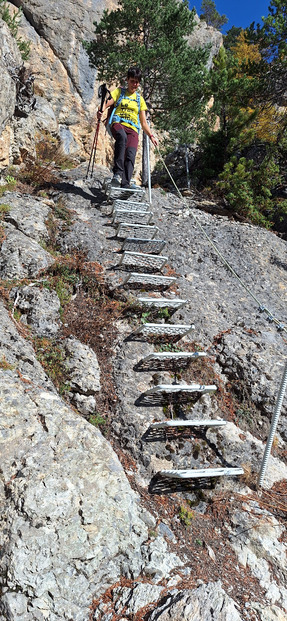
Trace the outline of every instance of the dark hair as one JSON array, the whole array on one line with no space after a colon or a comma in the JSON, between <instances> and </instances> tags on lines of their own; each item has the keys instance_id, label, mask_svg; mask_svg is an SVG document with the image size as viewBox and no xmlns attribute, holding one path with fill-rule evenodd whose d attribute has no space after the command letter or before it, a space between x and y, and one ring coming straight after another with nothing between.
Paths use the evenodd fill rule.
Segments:
<instances>
[{"instance_id":1,"label":"dark hair","mask_svg":"<svg viewBox=\"0 0 287 621\"><path fill-rule=\"evenodd\" d=\"M128 70L127 75L128 79L131 78L137 78L140 83L142 76L142 74L141 69L138 67L130 67Z\"/></svg>"}]
</instances>

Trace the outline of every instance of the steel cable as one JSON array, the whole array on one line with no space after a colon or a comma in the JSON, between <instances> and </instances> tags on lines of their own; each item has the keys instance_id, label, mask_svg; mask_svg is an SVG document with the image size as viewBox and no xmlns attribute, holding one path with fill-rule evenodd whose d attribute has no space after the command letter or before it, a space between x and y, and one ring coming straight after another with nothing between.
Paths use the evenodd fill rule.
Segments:
<instances>
[{"instance_id":1,"label":"steel cable","mask_svg":"<svg viewBox=\"0 0 287 621\"><path fill-rule=\"evenodd\" d=\"M221 252L205 230L194 213L189 210L192 217L197 225L212 247L222 262L229 270L238 281L240 284L258 305L258 309L260 313L266 312L267 316L267 320L271 323L276 324L278 331L287 333L287 329L285 325L273 315L273 313L263 304L260 301L252 292L249 288L243 281L230 264L225 258ZM169 176L180 198L188 209L190 208L184 197L180 191L175 181L166 165L158 147L156 147L161 161Z\"/></svg>"}]
</instances>

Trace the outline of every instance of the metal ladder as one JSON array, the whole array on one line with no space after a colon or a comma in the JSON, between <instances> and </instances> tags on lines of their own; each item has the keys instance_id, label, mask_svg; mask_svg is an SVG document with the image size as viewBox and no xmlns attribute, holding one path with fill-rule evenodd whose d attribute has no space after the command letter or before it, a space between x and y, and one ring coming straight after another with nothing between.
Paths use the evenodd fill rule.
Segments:
<instances>
[{"instance_id":1,"label":"metal ladder","mask_svg":"<svg viewBox=\"0 0 287 621\"><path fill-rule=\"evenodd\" d=\"M153 223L153 214L150 210L150 204L144 201L144 191L130 191L130 200L121 200L122 188L112 188L107 184L106 191L108 201L113 203L111 225L116 227L116 237L122 240L122 254L118 267L129 272L121 286L131 289L139 288L152 291L154 295L147 297L137 297L136 302L139 308L151 310L155 312L166 308L172 314L188 302L174 296L156 297L155 292L169 289L176 282L176 278L160 274L169 257L160 255L166 242L157 238L159 230ZM160 384L140 394L136 405L155 406L176 402L185 403L189 401L191 395L197 394L214 393L218 388L214 385L192 384ZM204 352L153 352L138 362L135 371L171 370L175 372L187 366L195 359L208 355ZM144 323L134 330L131 337L147 340L164 339L167 343L177 341L194 329L193 325L162 323ZM198 479L211 477L236 476L244 474L244 470L239 467L169 470L158 471L157 476L167 479ZM150 424L150 430L166 429L176 429L179 434L188 428L224 427L226 421L219 419L189 420L170 419ZM137 272L129 271L136 266Z\"/></svg>"}]
</instances>

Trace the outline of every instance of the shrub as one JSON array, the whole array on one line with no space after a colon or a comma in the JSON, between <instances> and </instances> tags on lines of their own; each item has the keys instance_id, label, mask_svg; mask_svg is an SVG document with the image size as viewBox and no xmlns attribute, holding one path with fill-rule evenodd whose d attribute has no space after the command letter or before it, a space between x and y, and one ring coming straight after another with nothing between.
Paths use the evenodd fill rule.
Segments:
<instances>
[{"instance_id":1,"label":"shrub","mask_svg":"<svg viewBox=\"0 0 287 621\"><path fill-rule=\"evenodd\" d=\"M21 20L22 10L21 6L15 13L11 15L9 9L9 7L6 0L0 0L0 16L2 20L6 22L10 30L12 35L16 40L19 49L21 54L22 60L24 61L28 59L30 54L30 42L24 40L20 37L18 37L18 30Z\"/></svg>"},{"instance_id":2,"label":"shrub","mask_svg":"<svg viewBox=\"0 0 287 621\"><path fill-rule=\"evenodd\" d=\"M242 157L238 160L234 155L225 165L223 171L219 176L220 181L216 183L217 188L223 192L232 209L250 220L255 224L269 228L273 225L272 218L275 211L278 210L277 201L273 197L272 192L280 182L281 178L278 165L272 156L267 155L259 166L255 165L254 160ZM280 207L281 213L284 213L287 208L287 201L282 201Z\"/></svg>"},{"instance_id":3,"label":"shrub","mask_svg":"<svg viewBox=\"0 0 287 621\"><path fill-rule=\"evenodd\" d=\"M74 167L76 162L63 153L59 139L55 137L48 131L43 131L37 134L35 147L36 149L36 159L29 154L24 161L24 166L21 170L18 176L18 181L33 187L33 193L38 193L47 187L55 185L60 182L55 169L64 169Z\"/></svg>"},{"instance_id":4,"label":"shrub","mask_svg":"<svg viewBox=\"0 0 287 621\"><path fill-rule=\"evenodd\" d=\"M183 505L181 505L178 514L178 516L182 524L187 528L191 525L192 520L194 516L193 512L189 510Z\"/></svg>"}]
</instances>

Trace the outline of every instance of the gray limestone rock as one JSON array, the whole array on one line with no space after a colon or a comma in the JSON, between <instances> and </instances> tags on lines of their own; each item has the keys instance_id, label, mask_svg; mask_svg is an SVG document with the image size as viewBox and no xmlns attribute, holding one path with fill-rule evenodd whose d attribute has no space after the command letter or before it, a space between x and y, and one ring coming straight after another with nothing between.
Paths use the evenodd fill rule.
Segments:
<instances>
[{"instance_id":1,"label":"gray limestone rock","mask_svg":"<svg viewBox=\"0 0 287 621\"><path fill-rule=\"evenodd\" d=\"M51 255L45 250L35 241L8 223L5 223L5 233L6 237L2 244L0 251L0 277L4 279L13 279L37 276L41 270L45 270L53 264L54 260Z\"/></svg>"},{"instance_id":2,"label":"gray limestone rock","mask_svg":"<svg viewBox=\"0 0 287 621\"><path fill-rule=\"evenodd\" d=\"M55 390L52 383L48 378L41 365L37 360L32 346L29 341L23 338L19 333L15 324L11 319L7 311L2 302L0 302L0 314L1 318L0 325L0 360L4 360L11 366L12 370L18 370L29 388L36 385L49 388L49 390Z\"/></svg>"},{"instance_id":3,"label":"gray limestone rock","mask_svg":"<svg viewBox=\"0 0 287 621\"><path fill-rule=\"evenodd\" d=\"M286 586L287 582L286 557L286 546L282 540L282 536L284 532L284 526L268 512L263 510L254 502L248 503L245 504L245 512L235 511L232 516L232 533L230 537L230 542L238 557L240 564L244 567L249 567L254 575L258 578L260 584L265 590L265 596L270 602L270 604L281 606L285 611L287 608L287 590Z\"/></svg>"},{"instance_id":4,"label":"gray limestone rock","mask_svg":"<svg viewBox=\"0 0 287 621\"><path fill-rule=\"evenodd\" d=\"M120 615L123 610L125 614L131 615L135 615L140 609L153 602L156 602L160 597L164 589L163 587L145 583L137 583L135 587L131 589L126 587L113 589L113 600L115 603L115 612Z\"/></svg>"},{"instance_id":5,"label":"gray limestone rock","mask_svg":"<svg viewBox=\"0 0 287 621\"><path fill-rule=\"evenodd\" d=\"M226 593L222 588L220 582L200 585L197 589L186 591L174 591L161 606L157 607L148 617L148 621L200 621L225 621L242 621L242 618L235 606L235 602Z\"/></svg>"},{"instance_id":6,"label":"gray limestone rock","mask_svg":"<svg viewBox=\"0 0 287 621\"><path fill-rule=\"evenodd\" d=\"M64 345L67 357L67 366L70 370L69 379L71 390L74 392L89 396L93 395L100 390L100 370L96 354L93 350L86 345L82 344L79 340L71 336L70 338L65 340Z\"/></svg>"},{"instance_id":7,"label":"gray limestone rock","mask_svg":"<svg viewBox=\"0 0 287 621\"><path fill-rule=\"evenodd\" d=\"M233 505L230 492L252 495L244 479L224 479L217 484L221 492L228 491L231 505L227 526L231 535L226 537L226 552L238 555L238 565L255 580L266 598L264 604L256 600L254 588L251 599L239 615L235 602L239 592L231 598L218 583L201 584L198 588L181 591L176 586L179 574L190 576L187 556L179 559L177 546L189 546L188 539L179 542L177 520L171 521L167 514L152 515L140 506L138 497L132 492L119 461L102 435L63 403L36 360L31 344L21 337L4 307L0 305L0 399L1 437L3 442L0 484L2 555L0 573L2 593L0 621L69 620L88 621L91 603L122 577L136 579L136 583L114 590L114 605L122 616L141 614L141 608L162 598L149 620L246 621L254 617L266 621L283 620L286 603L284 552L281 523L248 501ZM174 196L153 192L155 218L167 243L166 254L178 273L179 296L188 298L188 303L170 321L196 324L196 331L178 346L206 347L212 357L207 361L221 388L234 379L261 411L263 421L271 414L278 378L286 355L281 338L257 311L245 293L235 287L233 279L220 264L195 225L190 212ZM230 423L221 431L209 431L197 452L192 438L147 438L150 422L172 416L169 408L137 407L138 395L158 383L160 373L136 371L136 363L154 350L154 344L127 338L140 320L137 315L117 322L118 335L114 350L114 373L119 401L112 427L114 438L121 451L136 461L136 473L130 465L127 472L144 491L143 498L147 498L147 488L153 474L164 467L223 465L224 460L236 465L248 461L252 471L258 469L263 450L263 443L251 433L262 428L250 422L250 430ZM286 292L286 243L266 231L196 211L202 225L224 250L256 295L263 293L277 313L284 311L279 297ZM61 233L62 244L74 248L73 241L83 239L90 260L100 261L105 273L121 279L125 274L117 268L119 245L98 206L96 189L94 196L78 183L69 188L68 206L75 210L75 225L65 238L65 232ZM100 386L99 369L93 352L73 338L68 338L66 348L74 399L89 414ZM34 228L25 219L25 212L15 210L13 223L6 222L6 233L20 236L30 243ZM196 418L221 416L220 409L213 396L199 398L194 409ZM286 476L286 466L272 456L265 483L268 488ZM29 288L16 288L24 314L36 312ZM95 619L110 621L112 613L105 610L104 604L95 611ZM215 527L215 542L204 550L215 563L218 558ZM204 513L207 504L202 502L193 510ZM175 380L169 372L162 372L161 378ZM156 498L150 499L150 506L156 507ZM76 179L79 171L73 171L70 177ZM205 494L213 499L213 489ZM185 417L192 418L192 407ZM190 372L191 379L196 368L192 366ZM157 530L155 538L148 529ZM169 579L175 569L177 576Z\"/></svg>"},{"instance_id":8,"label":"gray limestone rock","mask_svg":"<svg viewBox=\"0 0 287 621\"><path fill-rule=\"evenodd\" d=\"M16 84L12 77L15 72L16 68L22 65L22 61L20 53L15 40L12 36L7 24L1 19L0 24L0 68L1 78L0 101L0 136L7 123L12 117L14 112L16 100Z\"/></svg>"},{"instance_id":9,"label":"gray limestone rock","mask_svg":"<svg viewBox=\"0 0 287 621\"><path fill-rule=\"evenodd\" d=\"M262 441L259 440L250 433L246 431L244 433L234 423L228 422L226 426L216 431L211 429L207 431L207 437L220 452L223 458L235 467L241 466L251 473L259 473L263 457L265 446ZM264 480L264 487L270 489L277 482L287 477L287 466L280 460L270 455L268 466ZM253 474L253 483L255 483L257 476Z\"/></svg>"},{"instance_id":10,"label":"gray limestone rock","mask_svg":"<svg viewBox=\"0 0 287 621\"><path fill-rule=\"evenodd\" d=\"M144 570L146 575L154 581L159 582L171 571L175 568L183 566L184 564L174 552L167 555L168 546L167 543L163 537L157 537L146 546L145 554L146 561Z\"/></svg>"},{"instance_id":11,"label":"gray limestone rock","mask_svg":"<svg viewBox=\"0 0 287 621\"><path fill-rule=\"evenodd\" d=\"M123 575L127 577L138 575L145 566L147 527L141 519L137 496L130 488L119 461L100 432L70 410L55 393L27 386L13 371L0 369L0 411L2 435L0 492L2 529L1 534L2 559L0 575L1 587L6 595L0 606L0 619L15 621L22 618L29 621L48 617L52 621L60 621L71 618L75 621L88 621L91 601ZM160 549L157 545L157 563L167 571L174 565L174 559L168 554L165 545Z\"/></svg>"},{"instance_id":12,"label":"gray limestone rock","mask_svg":"<svg viewBox=\"0 0 287 621\"><path fill-rule=\"evenodd\" d=\"M208 63L208 69L210 69L212 65L212 61L213 57L217 55L221 46L223 45L223 36L221 32L213 27L208 25L205 21L198 19L200 18L195 14L195 26L194 30L190 36L189 34L188 40L192 48L193 47L199 47L210 46L210 53Z\"/></svg>"},{"instance_id":13,"label":"gray limestone rock","mask_svg":"<svg viewBox=\"0 0 287 621\"><path fill-rule=\"evenodd\" d=\"M70 393L72 399L74 404L78 411L82 413L84 416L88 416L95 413L96 409L96 401L94 397L92 396L87 396L77 393Z\"/></svg>"},{"instance_id":14,"label":"gray limestone rock","mask_svg":"<svg viewBox=\"0 0 287 621\"><path fill-rule=\"evenodd\" d=\"M26 118L14 118L11 124L13 132L13 143L11 146L11 151L13 162L20 163L28 153L30 158L37 159L37 154L36 143L44 137L46 132L56 138L58 137L59 129L55 113L49 102L42 97L36 97L35 107Z\"/></svg>"},{"instance_id":15,"label":"gray limestone rock","mask_svg":"<svg viewBox=\"0 0 287 621\"><path fill-rule=\"evenodd\" d=\"M21 311L21 322L29 325L37 336L44 337L54 337L60 329L60 302L56 292L43 288L41 289L33 285L29 285L24 287L11 290L11 296L14 301L14 306Z\"/></svg>"},{"instance_id":16,"label":"gray limestone rock","mask_svg":"<svg viewBox=\"0 0 287 621\"><path fill-rule=\"evenodd\" d=\"M87 4L83 1L70 0L66 2L51 0L48 7L44 0L23 0L22 5L24 15L28 23L32 26L36 33L49 43L56 56L63 64L74 88L88 103L93 93L95 71L89 67L88 57L82 46L82 38L92 38L94 32L93 21L97 19L106 6L104 0L93 0Z\"/></svg>"},{"instance_id":17,"label":"gray limestone rock","mask_svg":"<svg viewBox=\"0 0 287 621\"><path fill-rule=\"evenodd\" d=\"M17 229L32 239L39 242L42 239L48 239L49 236L46 224L45 223L50 212L50 207L54 203L48 199L34 198L29 195L25 195L15 192L5 192L3 195L2 201L11 206L11 208L5 217L5 220L13 225Z\"/></svg>"}]
</instances>

